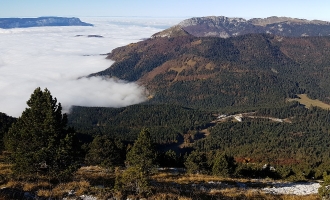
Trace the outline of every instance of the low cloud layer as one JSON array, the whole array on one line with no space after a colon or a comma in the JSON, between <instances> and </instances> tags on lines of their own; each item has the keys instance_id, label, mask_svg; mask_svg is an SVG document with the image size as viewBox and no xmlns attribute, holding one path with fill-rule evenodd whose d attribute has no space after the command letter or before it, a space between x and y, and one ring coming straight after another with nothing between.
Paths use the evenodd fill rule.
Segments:
<instances>
[{"instance_id":1,"label":"low cloud layer","mask_svg":"<svg viewBox=\"0 0 330 200\"><path fill-rule=\"evenodd\" d=\"M134 83L128 83L123 80L103 79L101 77L83 78L79 79L77 78L106 69L112 64L112 61L105 59L105 56L99 55L110 52L114 48L138 41L143 38L149 37L154 33L161 30L159 26L170 26L181 20L175 19L136 19L112 18L86 18L82 21L95 24L95 27L44 27L21 29L0 29L0 111L12 116L18 117L26 107L26 102L35 88L40 87L43 89L47 87L63 106L67 111L72 105L89 106L120 107L135 104L145 101L144 88ZM86 37L89 35L100 35L104 38L92 37ZM83 35L79 37L74 37L77 35Z\"/></svg>"}]
</instances>

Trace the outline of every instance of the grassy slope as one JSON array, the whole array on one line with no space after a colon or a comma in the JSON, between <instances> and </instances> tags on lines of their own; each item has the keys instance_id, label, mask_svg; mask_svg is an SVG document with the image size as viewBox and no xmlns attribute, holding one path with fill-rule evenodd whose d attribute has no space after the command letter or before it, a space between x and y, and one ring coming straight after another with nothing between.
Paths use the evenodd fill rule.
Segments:
<instances>
[{"instance_id":1,"label":"grassy slope","mask_svg":"<svg viewBox=\"0 0 330 200\"><path fill-rule=\"evenodd\" d=\"M330 105L323 102L317 99L311 99L306 95L308 94L299 94L301 95L296 95L300 98L289 99L289 101L297 101L302 104L305 105L306 108L310 108L312 106L321 107L319 108L326 109L330 109Z\"/></svg>"}]
</instances>

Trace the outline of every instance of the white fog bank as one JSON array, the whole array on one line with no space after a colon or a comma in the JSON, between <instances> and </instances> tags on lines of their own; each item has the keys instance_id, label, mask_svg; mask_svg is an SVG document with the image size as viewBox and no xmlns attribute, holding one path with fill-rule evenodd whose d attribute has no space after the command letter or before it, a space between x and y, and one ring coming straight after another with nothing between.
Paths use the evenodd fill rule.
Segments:
<instances>
[{"instance_id":1,"label":"white fog bank","mask_svg":"<svg viewBox=\"0 0 330 200\"><path fill-rule=\"evenodd\" d=\"M0 29L0 111L8 115L18 117L26 107L26 102L35 88L40 87L43 89L48 88L52 94L63 106L67 111L72 105L87 106L120 107L135 104L145 101L144 88L134 83L125 82L124 80L104 79L100 77L86 78L77 79L80 77L106 69L114 62L105 58L106 56L100 54L110 53L112 49L134 42L137 42L144 38L148 38L153 34L177 23L183 19L123 18L81 18L83 21L94 24L94 27L45 27L10 29ZM103 37L88 37L88 35L97 35Z\"/></svg>"}]
</instances>

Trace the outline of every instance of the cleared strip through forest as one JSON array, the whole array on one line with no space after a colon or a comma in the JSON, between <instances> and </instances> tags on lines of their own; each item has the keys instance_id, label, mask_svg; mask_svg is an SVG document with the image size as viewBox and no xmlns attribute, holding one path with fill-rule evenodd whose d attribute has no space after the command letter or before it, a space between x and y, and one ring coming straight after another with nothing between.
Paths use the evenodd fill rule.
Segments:
<instances>
[{"instance_id":1,"label":"cleared strip through forest","mask_svg":"<svg viewBox=\"0 0 330 200\"><path fill-rule=\"evenodd\" d=\"M319 107L323 109L330 109L330 105L323 102L317 99L314 100L309 98L307 95L308 94L300 94L296 96L300 97L299 98L289 99L289 101L297 101L302 104L305 105L306 108L310 108L311 106L315 106Z\"/></svg>"}]
</instances>

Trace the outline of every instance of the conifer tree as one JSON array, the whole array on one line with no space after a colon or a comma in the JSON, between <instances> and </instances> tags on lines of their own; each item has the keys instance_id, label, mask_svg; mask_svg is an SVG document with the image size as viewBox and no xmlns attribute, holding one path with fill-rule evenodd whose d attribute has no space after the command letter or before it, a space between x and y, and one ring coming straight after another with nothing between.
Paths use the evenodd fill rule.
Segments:
<instances>
[{"instance_id":1,"label":"conifer tree","mask_svg":"<svg viewBox=\"0 0 330 200\"><path fill-rule=\"evenodd\" d=\"M116 184L115 189L122 191L135 191L136 193L143 194L150 192L149 183L149 177L153 168L155 167L156 154L152 142L149 131L143 128L133 146L127 154L126 160L127 168L122 174L117 174L116 180Z\"/></svg>"},{"instance_id":2,"label":"conifer tree","mask_svg":"<svg viewBox=\"0 0 330 200\"><path fill-rule=\"evenodd\" d=\"M330 186L329 188L330 182L330 175L328 175L325 171L323 174L323 178L324 182L322 183L320 188L318 189L318 193L322 200L323 199L329 199L330 197Z\"/></svg>"},{"instance_id":3,"label":"conifer tree","mask_svg":"<svg viewBox=\"0 0 330 200\"><path fill-rule=\"evenodd\" d=\"M212 169L212 171L213 175L227 177L231 174L233 173L235 165L234 163L234 159L231 157L230 157L223 153L219 153L219 151L216 155Z\"/></svg>"},{"instance_id":4,"label":"conifer tree","mask_svg":"<svg viewBox=\"0 0 330 200\"><path fill-rule=\"evenodd\" d=\"M12 124L13 123L14 123L16 119L12 117L8 116L4 113L1 113L0 111L0 154L4 149L4 144L3 139L6 132L8 132L8 130Z\"/></svg>"},{"instance_id":5,"label":"conifer tree","mask_svg":"<svg viewBox=\"0 0 330 200\"><path fill-rule=\"evenodd\" d=\"M210 165L209 167L207 156L205 152L200 152L195 150L190 153L184 163L188 173L194 174L199 173L205 174L208 173L209 169Z\"/></svg>"},{"instance_id":6,"label":"conifer tree","mask_svg":"<svg viewBox=\"0 0 330 200\"><path fill-rule=\"evenodd\" d=\"M127 154L127 157L126 162L129 167L139 167L144 172L149 173L152 168L153 168L155 163L156 155L152 141L148 129L143 128L133 146Z\"/></svg>"},{"instance_id":7,"label":"conifer tree","mask_svg":"<svg viewBox=\"0 0 330 200\"><path fill-rule=\"evenodd\" d=\"M70 128L66 129L67 119L66 114L62 114L62 108L60 103L57 103L57 99L52 97L50 91L46 88L43 92L40 88L36 88L27 103L28 106L22 114L9 130L5 137L6 148L12 153L12 161L14 165L14 172L19 175L30 176L34 174L37 170L43 169L47 171L47 174L55 178L62 178L68 175L74 170L77 165L77 160L79 157L79 147L75 141L74 130Z\"/></svg>"},{"instance_id":8,"label":"conifer tree","mask_svg":"<svg viewBox=\"0 0 330 200\"><path fill-rule=\"evenodd\" d=\"M103 167L110 168L122 165L123 161L122 157L121 156L121 149L118 148L115 142L106 136L96 136L90 145L90 148L86 156L85 162L89 165L99 165Z\"/></svg>"}]
</instances>

